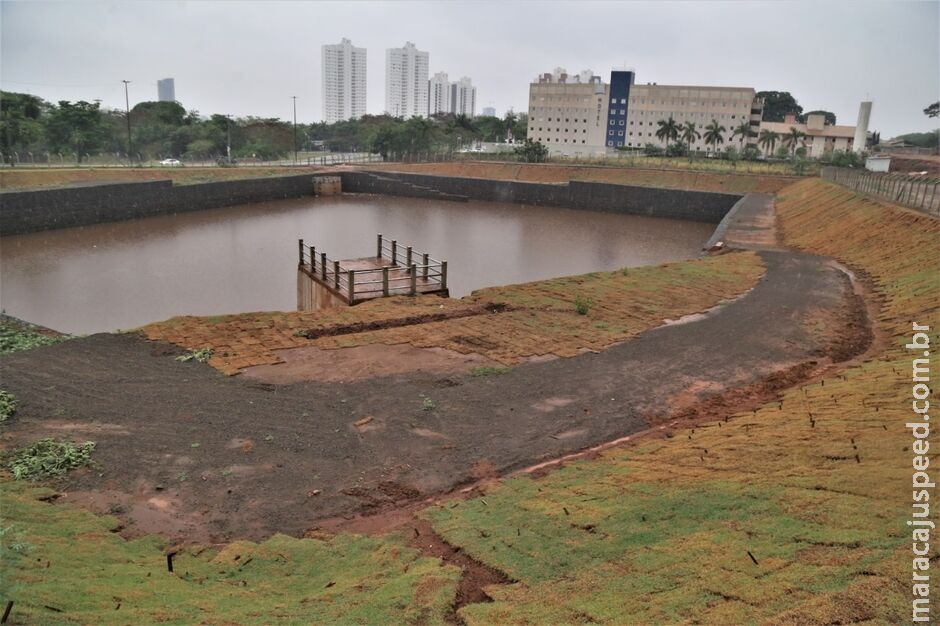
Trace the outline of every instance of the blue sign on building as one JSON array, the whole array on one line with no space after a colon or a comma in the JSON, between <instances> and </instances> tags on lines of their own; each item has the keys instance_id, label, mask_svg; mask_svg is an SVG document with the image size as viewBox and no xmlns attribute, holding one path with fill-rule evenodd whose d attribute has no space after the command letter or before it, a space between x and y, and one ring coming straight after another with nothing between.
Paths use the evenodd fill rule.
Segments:
<instances>
[{"instance_id":1,"label":"blue sign on building","mask_svg":"<svg viewBox=\"0 0 940 626\"><path fill-rule=\"evenodd\" d=\"M630 89L634 81L635 76L633 71L612 70L610 81L610 99L608 105L608 110L606 142L606 147L622 147L626 145L627 134L627 117Z\"/></svg>"}]
</instances>

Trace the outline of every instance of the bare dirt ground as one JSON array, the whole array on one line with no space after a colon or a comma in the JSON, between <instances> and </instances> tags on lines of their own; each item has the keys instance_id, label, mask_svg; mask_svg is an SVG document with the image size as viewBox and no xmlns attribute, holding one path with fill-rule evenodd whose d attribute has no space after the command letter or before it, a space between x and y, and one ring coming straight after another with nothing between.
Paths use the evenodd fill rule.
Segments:
<instances>
[{"instance_id":1,"label":"bare dirt ground","mask_svg":"<svg viewBox=\"0 0 940 626\"><path fill-rule=\"evenodd\" d=\"M66 500L123 516L129 537L155 531L182 541L225 541L236 537L261 538L277 531L301 536L326 518L343 518L413 502L483 479L540 463L703 411L761 398L835 358L852 352L832 329L858 326L864 315L844 273L814 255L765 250L766 277L748 294L692 323L664 326L596 354L517 366L504 375L485 377L416 371L347 382L302 382L280 385L221 375L207 365L174 361L180 348L134 335L98 335L6 356L0 362L4 386L20 400L20 409L1 437L5 447L47 435L95 439L97 468L72 474L58 485Z\"/></svg>"}]
</instances>

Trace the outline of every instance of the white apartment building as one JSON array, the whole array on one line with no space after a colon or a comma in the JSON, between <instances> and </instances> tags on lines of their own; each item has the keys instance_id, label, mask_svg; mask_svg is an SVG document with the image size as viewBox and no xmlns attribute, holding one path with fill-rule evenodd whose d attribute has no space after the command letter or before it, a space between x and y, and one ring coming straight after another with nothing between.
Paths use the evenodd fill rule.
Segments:
<instances>
[{"instance_id":1,"label":"white apartment building","mask_svg":"<svg viewBox=\"0 0 940 626\"><path fill-rule=\"evenodd\" d=\"M455 82L451 85L451 112L457 115L464 115L468 117L475 117L476 92L476 88L469 77L462 77L459 81Z\"/></svg>"},{"instance_id":2,"label":"white apartment building","mask_svg":"<svg viewBox=\"0 0 940 626\"><path fill-rule=\"evenodd\" d=\"M163 102L172 102L176 101L175 90L175 83L174 78L165 78L157 81L158 97L158 101Z\"/></svg>"},{"instance_id":3,"label":"white apartment building","mask_svg":"<svg viewBox=\"0 0 940 626\"><path fill-rule=\"evenodd\" d=\"M438 72L433 76L429 82L429 115L451 112L451 86L446 72Z\"/></svg>"},{"instance_id":4,"label":"white apartment building","mask_svg":"<svg viewBox=\"0 0 940 626\"><path fill-rule=\"evenodd\" d=\"M323 45L321 49L322 69L323 117L327 123L359 118L366 114L367 95L366 88L367 82L366 78L367 56L366 49L353 46L350 40L343 38L340 44Z\"/></svg>"},{"instance_id":5,"label":"white apartment building","mask_svg":"<svg viewBox=\"0 0 940 626\"><path fill-rule=\"evenodd\" d=\"M424 117L428 115L429 56L428 52L418 50L412 42L407 42L404 47L387 49L386 54L386 83L385 112L389 115L407 119L415 116Z\"/></svg>"}]
</instances>

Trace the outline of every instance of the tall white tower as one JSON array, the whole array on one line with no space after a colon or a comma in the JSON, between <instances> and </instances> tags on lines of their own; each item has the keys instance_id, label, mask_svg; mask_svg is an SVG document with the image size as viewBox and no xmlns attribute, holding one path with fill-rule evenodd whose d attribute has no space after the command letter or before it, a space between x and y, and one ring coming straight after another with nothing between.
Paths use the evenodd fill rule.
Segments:
<instances>
[{"instance_id":1,"label":"tall white tower","mask_svg":"<svg viewBox=\"0 0 940 626\"><path fill-rule=\"evenodd\" d=\"M462 77L460 80L452 84L451 91L451 111L457 115L464 115L468 117L474 117L475 113L476 93L476 89L472 84L470 77Z\"/></svg>"},{"instance_id":2,"label":"tall white tower","mask_svg":"<svg viewBox=\"0 0 940 626\"><path fill-rule=\"evenodd\" d=\"M866 147L868 129L869 125L872 106L872 101L862 101L860 105L857 123L853 143L853 151L859 153L863 152Z\"/></svg>"},{"instance_id":3,"label":"tall white tower","mask_svg":"<svg viewBox=\"0 0 940 626\"><path fill-rule=\"evenodd\" d=\"M407 119L416 116L424 117L428 115L429 55L427 51L418 51L413 43L407 42L404 47L387 49L386 54L386 85L385 112L390 115Z\"/></svg>"},{"instance_id":4,"label":"tall white tower","mask_svg":"<svg viewBox=\"0 0 940 626\"><path fill-rule=\"evenodd\" d=\"M451 92L448 76L446 72L438 72L433 76L429 82L429 115L434 115L440 113L449 113L451 110L451 104L450 100Z\"/></svg>"},{"instance_id":5,"label":"tall white tower","mask_svg":"<svg viewBox=\"0 0 940 626\"><path fill-rule=\"evenodd\" d=\"M349 39L343 38L340 44L323 45L321 49L322 67L323 119L328 123L358 118L366 114L366 62L367 56L365 48L354 47Z\"/></svg>"}]
</instances>

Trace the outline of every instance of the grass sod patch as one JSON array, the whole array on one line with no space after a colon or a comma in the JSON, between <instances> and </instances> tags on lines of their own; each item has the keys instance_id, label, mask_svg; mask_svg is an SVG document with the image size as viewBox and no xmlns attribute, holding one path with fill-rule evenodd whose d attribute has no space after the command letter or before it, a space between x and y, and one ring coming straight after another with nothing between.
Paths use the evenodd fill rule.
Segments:
<instances>
[{"instance_id":1,"label":"grass sod patch","mask_svg":"<svg viewBox=\"0 0 940 626\"><path fill-rule=\"evenodd\" d=\"M460 611L467 624L606 623L772 623L776 624L897 623L910 620L910 536L903 521L909 517L910 437L902 426L909 418L910 337L912 320L931 326L931 341L940 343L936 329L940 324L940 223L925 216L882 205L821 181L805 181L784 190L776 200L785 241L810 251L830 255L867 274L884 301L875 323L891 338L885 354L814 384L788 389L780 403L680 432L673 439L648 441L633 449L609 451L596 461L574 463L537 481L512 480L487 493L485 506L478 499L426 512L441 535L488 565L506 570L521 582L493 589L495 603L468 605Z\"/></svg>"},{"instance_id":2,"label":"grass sod patch","mask_svg":"<svg viewBox=\"0 0 940 626\"><path fill-rule=\"evenodd\" d=\"M91 454L95 446L95 442L85 442L79 445L69 441L59 441L49 438L45 438L22 448L12 451L7 457L7 467L16 480L38 480L62 475L71 470L91 464Z\"/></svg>"},{"instance_id":3,"label":"grass sod patch","mask_svg":"<svg viewBox=\"0 0 940 626\"><path fill-rule=\"evenodd\" d=\"M273 624L442 624L455 594L460 570L423 556L395 540L343 535L324 541L276 535L261 543L236 542L220 550L188 549L174 557L174 574L166 571L165 541L152 536L129 542L112 532L118 522L113 518L95 516L75 507L38 501L48 490L6 481L0 483L3 500L3 527L33 547L22 554L3 547L4 574L0 586L0 599L13 598L15 623L68 624L237 624L247 626ZM43 606L61 609L59 614Z\"/></svg>"}]
</instances>

